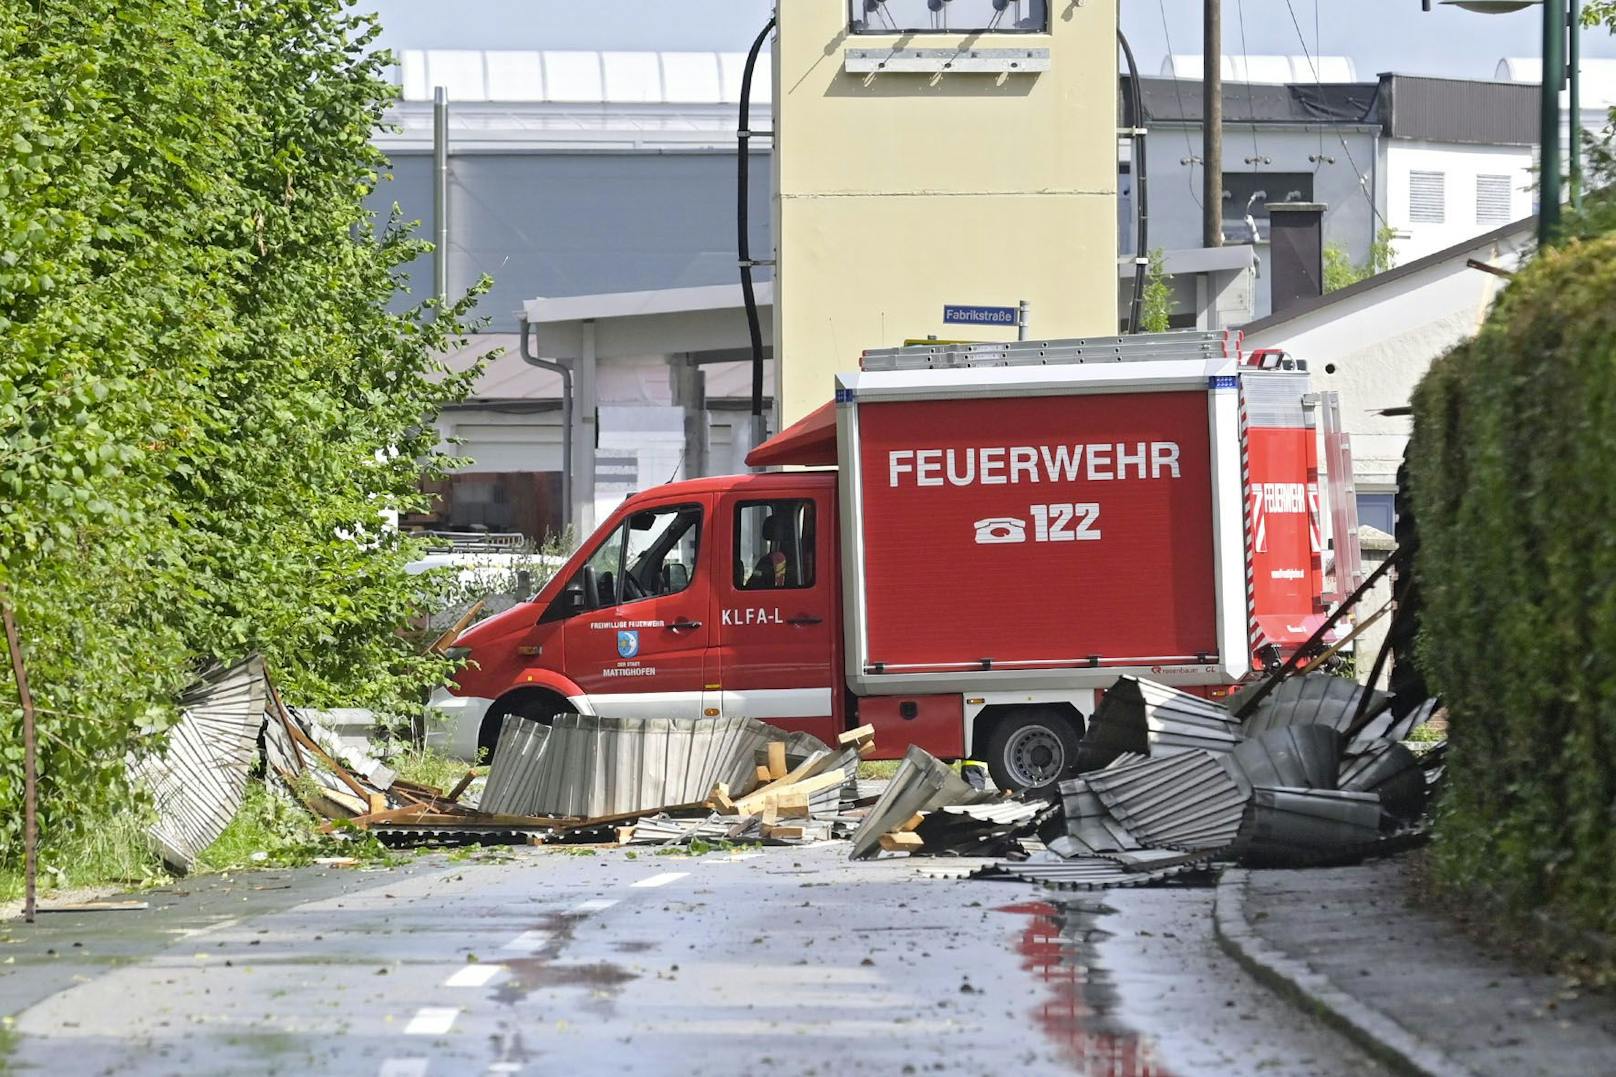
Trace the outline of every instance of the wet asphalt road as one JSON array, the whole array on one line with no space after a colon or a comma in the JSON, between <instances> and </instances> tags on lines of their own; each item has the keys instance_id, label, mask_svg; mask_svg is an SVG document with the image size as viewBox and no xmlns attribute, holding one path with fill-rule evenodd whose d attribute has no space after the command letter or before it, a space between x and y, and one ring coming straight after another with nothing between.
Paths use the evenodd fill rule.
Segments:
<instances>
[{"instance_id":1,"label":"wet asphalt road","mask_svg":"<svg viewBox=\"0 0 1616 1077\"><path fill-rule=\"evenodd\" d=\"M24 1072L176 1074L244 1073L439 1074L492 1073L999 1073L1336 1075L1380 1072L1350 1045L1248 979L1212 941L1209 887L1060 895L1018 883L926 878L904 859L849 864L844 843L689 857L519 849L456 862L438 854L385 873L306 869L201 881L150 895L150 911L48 914L35 925L0 923L0 1013L12 1014L17 1038L8 1061Z\"/></svg>"}]
</instances>

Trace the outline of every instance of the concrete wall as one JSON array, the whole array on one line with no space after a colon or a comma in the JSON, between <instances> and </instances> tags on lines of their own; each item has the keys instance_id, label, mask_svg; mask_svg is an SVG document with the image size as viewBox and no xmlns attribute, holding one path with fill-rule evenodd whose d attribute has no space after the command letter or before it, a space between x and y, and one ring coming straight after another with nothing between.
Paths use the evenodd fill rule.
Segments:
<instances>
[{"instance_id":1,"label":"concrete wall","mask_svg":"<svg viewBox=\"0 0 1616 1077\"><path fill-rule=\"evenodd\" d=\"M1035 336L1072 336L1116 331L1116 0L1052 5L1050 34L972 35L971 47L1049 48L1052 67L1043 73L848 74L842 64L848 48L956 48L967 41L959 35L851 35L846 0L796 0L782 6L774 55L779 259L774 346L781 370L783 421L789 423L830 398L834 372L854 367L862 349L900 344L904 338L952 332L940 322L943 303L1010 305L1029 299ZM1014 339L1014 329L974 328L970 337Z\"/></svg>"},{"instance_id":2,"label":"concrete wall","mask_svg":"<svg viewBox=\"0 0 1616 1077\"><path fill-rule=\"evenodd\" d=\"M478 305L478 313L491 319L488 331L513 332L522 302L537 296L558 296L736 283L735 157L727 153L557 153L515 152L451 154L449 290L460 294L486 272L495 283ZM420 237L433 235L431 154L394 152L392 178L383 182L368 201L383 217L397 200L407 220L421 221ZM753 156L751 242L760 254L771 249L770 157L759 153ZM430 254L410 264L411 303L431 293L432 266Z\"/></svg>"},{"instance_id":3,"label":"concrete wall","mask_svg":"<svg viewBox=\"0 0 1616 1077\"><path fill-rule=\"evenodd\" d=\"M1531 215L1535 208L1533 154L1528 148L1470 146L1397 139L1386 143L1386 216L1398 235L1393 245L1397 263L1405 263L1495 229L1502 224ZM1440 223L1417 223L1411 218L1410 173L1414 171L1440 172L1444 177L1444 220ZM1477 175L1509 175L1511 195L1509 213L1502 219L1478 220L1477 205Z\"/></svg>"},{"instance_id":4,"label":"concrete wall","mask_svg":"<svg viewBox=\"0 0 1616 1077\"><path fill-rule=\"evenodd\" d=\"M1322 153L1335 161L1313 162L1307 158L1321 153L1321 137L1315 130L1261 128L1253 141L1252 127L1226 124L1224 136L1224 174L1274 175L1277 182L1264 185L1273 201L1285 200L1288 193L1277 180L1277 174L1311 174L1313 201L1325 203L1324 243L1340 245L1354 264L1366 263L1377 225L1370 201L1375 187L1375 143L1371 131L1324 132ZM1201 152L1201 128L1153 123L1146 143L1150 201L1149 246L1166 250L1193 248L1201 246L1201 165L1184 160ZM1254 317L1264 317L1272 311L1268 234L1266 221L1258 223L1261 240L1255 247L1260 262L1253 298ZM1248 233L1240 224L1226 224L1226 244L1248 243ZM1132 254L1131 205L1125 218L1121 251ZM1224 218L1242 218L1244 206L1228 208ZM1256 166L1244 159L1261 155L1269 159ZM1350 148L1351 162L1341 144L1343 139ZM1360 186L1360 171L1367 190Z\"/></svg>"}]
</instances>

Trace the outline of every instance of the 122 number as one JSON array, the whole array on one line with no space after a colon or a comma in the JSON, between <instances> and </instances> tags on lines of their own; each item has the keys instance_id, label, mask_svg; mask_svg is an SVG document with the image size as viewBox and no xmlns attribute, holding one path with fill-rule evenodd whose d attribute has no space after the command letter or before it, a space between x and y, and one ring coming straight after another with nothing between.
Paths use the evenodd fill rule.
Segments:
<instances>
[{"instance_id":1,"label":"122 number","mask_svg":"<svg viewBox=\"0 0 1616 1077\"><path fill-rule=\"evenodd\" d=\"M1098 540L1103 536L1097 525L1100 509L1098 503L1031 505L1030 509L1034 525L1034 541L1047 542Z\"/></svg>"}]
</instances>

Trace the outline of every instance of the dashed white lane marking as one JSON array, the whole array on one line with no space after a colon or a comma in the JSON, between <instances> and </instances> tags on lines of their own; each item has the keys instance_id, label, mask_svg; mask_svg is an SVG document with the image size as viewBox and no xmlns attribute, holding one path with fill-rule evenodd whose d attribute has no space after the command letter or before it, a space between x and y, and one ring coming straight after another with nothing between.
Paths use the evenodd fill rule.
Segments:
<instances>
[{"instance_id":1,"label":"dashed white lane marking","mask_svg":"<svg viewBox=\"0 0 1616 1077\"><path fill-rule=\"evenodd\" d=\"M727 862L736 862L748 860L760 857L766 854L759 852L747 852L745 853L735 853L726 858Z\"/></svg>"},{"instance_id":2,"label":"dashed white lane marking","mask_svg":"<svg viewBox=\"0 0 1616 1077\"><path fill-rule=\"evenodd\" d=\"M451 1030L461 1010L451 1007L426 1007L417 1011L405 1028L404 1035L443 1035Z\"/></svg>"},{"instance_id":3,"label":"dashed white lane marking","mask_svg":"<svg viewBox=\"0 0 1616 1077\"><path fill-rule=\"evenodd\" d=\"M392 1058L384 1061L379 1070L379 1077L425 1077L428 1068L429 1060L424 1058Z\"/></svg>"},{"instance_id":4,"label":"dashed white lane marking","mask_svg":"<svg viewBox=\"0 0 1616 1077\"><path fill-rule=\"evenodd\" d=\"M552 939L552 933L540 930L530 930L522 933L502 946L503 950L526 954L532 954L545 947Z\"/></svg>"},{"instance_id":5,"label":"dashed white lane marking","mask_svg":"<svg viewBox=\"0 0 1616 1077\"><path fill-rule=\"evenodd\" d=\"M689 872L668 872L655 875L629 884L634 888L653 888L662 886L687 876Z\"/></svg>"},{"instance_id":6,"label":"dashed white lane marking","mask_svg":"<svg viewBox=\"0 0 1616 1077\"><path fill-rule=\"evenodd\" d=\"M474 988L484 986L504 971L504 966L496 964L469 964L457 971L445 980L444 986L455 988L467 987Z\"/></svg>"},{"instance_id":7,"label":"dashed white lane marking","mask_svg":"<svg viewBox=\"0 0 1616 1077\"><path fill-rule=\"evenodd\" d=\"M619 899L596 898L583 901L573 907L572 912L585 913L602 911L618 904Z\"/></svg>"},{"instance_id":8,"label":"dashed white lane marking","mask_svg":"<svg viewBox=\"0 0 1616 1077\"><path fill-rule=\"evenodd\" d=\"M514 1062L495 1062L489 1066L487 1072L491 1074L504 1074L520 1072L523 1068L522 1064Z\"/></svg>"}]
</instances>

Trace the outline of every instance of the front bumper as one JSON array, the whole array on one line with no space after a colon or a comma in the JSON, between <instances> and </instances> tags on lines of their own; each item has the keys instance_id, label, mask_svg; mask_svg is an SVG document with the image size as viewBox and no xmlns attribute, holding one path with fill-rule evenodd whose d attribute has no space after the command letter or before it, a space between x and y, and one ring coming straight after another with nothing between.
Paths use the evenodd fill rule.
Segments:
<instances>
[{"instance_id":1,"label":"front bumper","mask_svg":"<svg viewBox=\"0 0 1616 1077\"><path fill-rule=\"evenodd\" d=\"M482 697L455 695L441 686L433 692L426 705L426 744L441 753L473 763L477 762L478 746L482 724L494 700Z\"/></svg>"}]
</instances>

